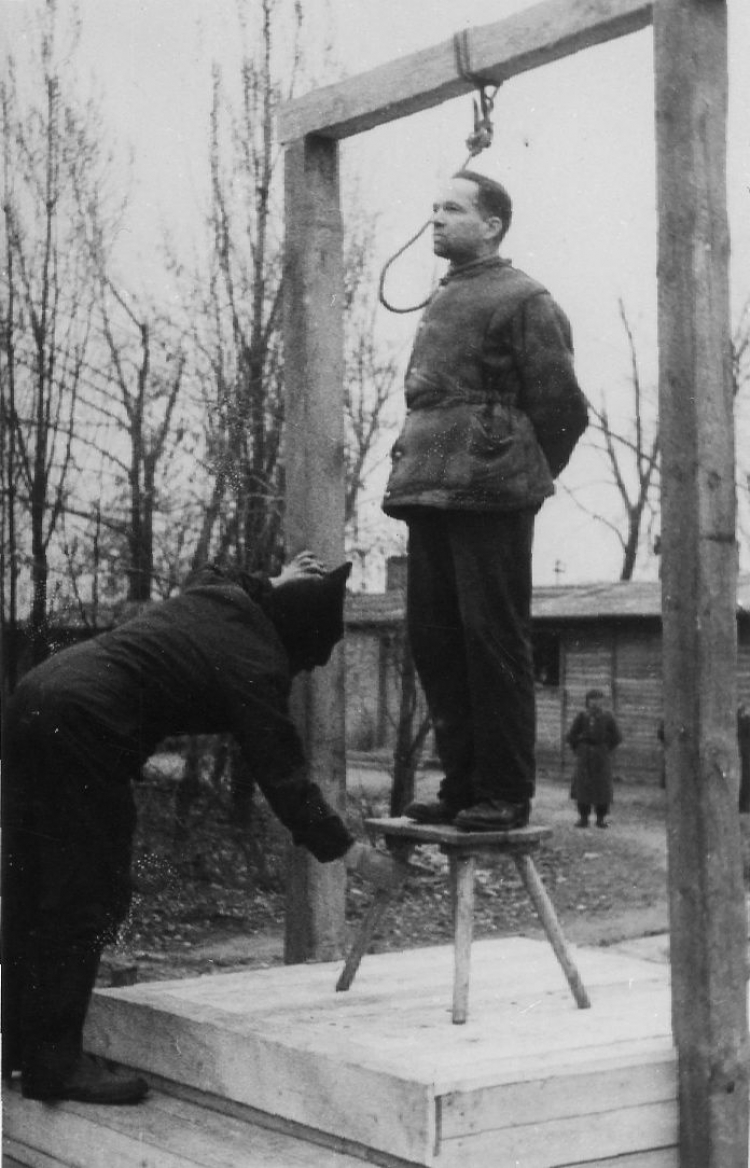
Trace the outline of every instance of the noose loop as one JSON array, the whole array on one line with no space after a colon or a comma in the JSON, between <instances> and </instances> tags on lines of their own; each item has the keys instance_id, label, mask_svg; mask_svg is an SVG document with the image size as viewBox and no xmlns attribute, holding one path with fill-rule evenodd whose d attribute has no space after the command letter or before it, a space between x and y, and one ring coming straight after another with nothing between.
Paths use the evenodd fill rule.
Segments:
<instances>
[{"instance_id":1,"label":"noose loop","mask_svg":"<svg viewBox=\"0 0 750 1168\"><path fill-rule=\"evenodd\" d=\"M500 84L495 85L491 96L487 91L487 84L471 70L470 49L467 29L453 37L457 69L464 79L471 81L477 86L479 100L473 98L473 130L465 140L469 153L459 169L464 170L471 160L492 144L494 130L492 119L495 98ZM387 273L398 258L420 238L433 222L431 215L417 232L388 259L381 270L378 293L380 303L390 312L396 314L406 314L424 309L431 299L431 295L418 304L408 307L396 307L386 299L384 288Z\"/></svg>"}]
</instances>

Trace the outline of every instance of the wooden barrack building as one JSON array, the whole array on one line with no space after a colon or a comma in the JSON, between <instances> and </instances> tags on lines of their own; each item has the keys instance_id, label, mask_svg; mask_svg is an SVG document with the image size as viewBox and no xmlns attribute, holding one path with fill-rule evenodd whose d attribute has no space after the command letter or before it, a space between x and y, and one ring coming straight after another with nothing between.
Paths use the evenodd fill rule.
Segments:
<instances>
[{"instance_id":1,"label":"wooden barrack building","mask_svg":"<svg viewBox=\"0 0 750 1168\"><path fill-rule=\"evenodd\" d=\"M565 734L589 687L603 688L624 736L616 757L616 777L629 782L659 782L662 775L663 748L657 734L663 711L661 586L657 580L539 587L534 591L532 613L537 685L538 759L548 773L568 776L573 758L565 743ZM403 629L405 598L397 563L389 574L390 587L383 593L361 593L350 596L346 615L347 677L347 749L386 757L392 752L398 708L398 648ZM750 576L739 578L737 602L738 634L738 700L750 703Z\"/></svg>"}]
</instances>

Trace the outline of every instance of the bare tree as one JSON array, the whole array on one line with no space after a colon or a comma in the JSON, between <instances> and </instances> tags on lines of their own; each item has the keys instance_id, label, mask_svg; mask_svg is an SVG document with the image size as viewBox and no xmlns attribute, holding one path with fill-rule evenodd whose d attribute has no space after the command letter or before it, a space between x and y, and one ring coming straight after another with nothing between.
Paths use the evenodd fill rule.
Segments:
<instances>
[{"instance_id":1,"label":"bare tree","mask_svg":"<svg viewBox=\"0 0 750 1168\"><path fill-rule=\"evenodd\" d=\"M622 300L619 304L620 317L626 334L630 359L630 404L626 419L613 425L605 399L601 405L588 401L596 447L604 460L609 485L614 488L619 504L619 516L612 517L583 503L575 493L571 493L577 504L588 514L614 532L622 548L620 580L631 580L643 544L644 524L653 521L658 512L657 492L659 477L660 439L655 403L649 411L649 395L643 384L634 336Z\"/></svg>"},{"instance_id":2,"label":"bare tree","mask_svg":"<svg viewBox=\"0 0 750 1168\"><path fill-rule=\"evenodd\" d=\"M63 513L74 472L73 445L76 419L91 337L93 302L91 274L76 191L88 190L87 203L94 202L107 161L98 144L102 139L95 107L78 99L72 82L71 61L77 30L73 26L70 46L62 48L63 35L56 0L46 0L40 15L37 52L21 73L17 61L9 56L0 90L4 168L3 215L4 235L2 413L9 464L3 490L4 525L3 566L10 565L9 610L2 615L14 628L18 615L17 583L21 572L28 571L31 592L30 617L32 660L38 661L46 654L48 637L49 549ZM18 509L24 509L28 521L19 539Z\"/></svg>"},{"instance_id":3,"label":"bare tree","mask_svg":"<svg viewBox=\"0 0 750 1168\"><path fill-rule=\"evenodd\" d=\"M378 309L374 271L374 222L357 209L356 198L352 193L353 212L348 217L349 226L346 239L344 312L345 332L345 384L344 388L346 481L345 516L350 544L356 546L359 541L358 506L368 477L385 457L382 439L388 431L385 415L398 386L399 368L395 353L377 337L376 316Z\"/></svg>"},{"instance_id":4,"label":"bare tree","mask_svg":"<svg viewBox=\"0 0 750 1168\"><path fill-rule=\"evenodd\" d=\"M635 340L624 306L620 301L620 315L627 338L631 367L630 387L632 392L627 420L613 423L605 400L601 406L589 401L596 447L602 456L606 469L606 485L615 490L619 503L619 515L611 515L587 505L574 491L568 491L581 509L614 532L622 548L620 580L631 579L640 554L645 546L644 533L658 527L659 511L658 491L660 447L659 426L654 394L643 386ZM742 307L733 333L730 359L733 389L738 410L742 409L742 393L750 382L750 299ZM747 468L741 431L739 427L737 467L741 532L750 500L750 473ZM656 533L652 544L655 555L660 553L660 536Z\"/></svg>"},{"instance_id":5,"label":"bare tree","mask_svg":"<svg viewBox=\"0 0 750 1168\"><path fill-rule=\"evenodd\" d=\"M116 389L122 411L121 426L127 437L127 453L124 459L117 459L127 484L127 514L122 524L127 553L128 601L144 602L150 599L155 572L155 520L160 504L157 475L162 460L180 445L183 431L174 425L176 408L183 381L186 358L179 341L172 345L169 324L155 313L139 312L130 299L100 272L100 320L109 359L107 370L109 383ZM114 318L115 310L120 313L120 328Z\"/></svg>"},{"instance_id":6,"label":"bare tree","mask_svg":"<svg viewBox=\"0 0 750 1168\"><path fill-rule=\"evenodd\" d=\"M280 557L284 483L284 372L281 329L283 246L280 146L275 136L275 111L280 101L289 97L305 65L298 47L302 20L302 7L287 0L263 0L252 16L241 20L244 47L237 79L215 67L210 128L210 255L208 275L193 282L208 293L190 306L198 380L203 387L206 423L205 460L211 484L193 562L204 561L210 554L227 557L250 568L267 567ZM356 541L357 505L365 479L376 464L384 410L395 383L396 361L376 340L372 228L353 200L348 200L345 286L347 457L346 513L350 537Z\"/></svg>"},{"instance_id":7,"label":"bare tree","mask_svg":"<svg viewBox=\"0 0 750 1168\"><path fill-rule=\"evenodd\" d=\"M195 555L196 562L206 558L210 548L249 568L265 567L278 556L283 488L281 441L283 417L281 335L282 262L277 198L279 150L274 134L274 115L282 92L273 72L278 3L262 0L257 26L251 30L242 18L245 47L239 70L239 98L233 103L227 93L228 81L215 66L210 133L211 206L209 219L211 251L207 298L193 314L200 375L205 386L207 419L206 457L212 479L212 489ZM292 41L294 45L301 15L295 13Z\"/></svg>"}]
</instances>

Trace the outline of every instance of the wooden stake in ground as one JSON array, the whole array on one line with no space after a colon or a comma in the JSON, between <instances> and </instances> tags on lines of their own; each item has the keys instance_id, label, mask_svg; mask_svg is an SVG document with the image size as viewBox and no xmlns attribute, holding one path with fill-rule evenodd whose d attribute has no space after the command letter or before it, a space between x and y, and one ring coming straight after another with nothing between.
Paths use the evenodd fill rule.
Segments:
<instances>
[{"instance_id":1,"label":"wooden stake in ground","mask_svg":"<svg viewBox=\"0 0 750 1168\"><path fill-rule=\"evenodd\" d=\"M679 1064L680 1168L746 1168L748 1161L748 1039L745 974L746 922L738 814L739 787L736 724L736 581L735 500L725 164L727 84L727 15L724 0L657 0L654 6L659 228L659 324L662 485L664 662L673 1021Z\"/></svg>"}]
</instances>

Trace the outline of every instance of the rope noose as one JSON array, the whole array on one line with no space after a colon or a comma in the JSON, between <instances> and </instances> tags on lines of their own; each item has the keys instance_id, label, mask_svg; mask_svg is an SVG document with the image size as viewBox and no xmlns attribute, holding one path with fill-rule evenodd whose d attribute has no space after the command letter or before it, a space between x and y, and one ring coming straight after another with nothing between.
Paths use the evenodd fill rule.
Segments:
<instances>
[{"instance_id":1,"label":"rope noose","mask_svg":"<svg viewBox=\"0 0 750 1168\"><path fill-rule=\"evenodd\" d=\"M474 131L467 137L466 142L469 152L459 170L465 169L471 160L492 144L494 128L491 120L495 97L499 88L499 84L495 85L492 95L488 94L486 83L471 70L468 29L454 36L454 46L458 72L465 79L475 84L479 95L479 103L474 97ZM417 232L388 259L381 270L378 290L379 302L390 312L396 314L406 314L424 309L431 299L431 294L419 304L408 307L397 307L390 303L386 297L384 289L387 273L398 258L414 244L432 224L431 215Z\"/></svg>"}]
</instances>

